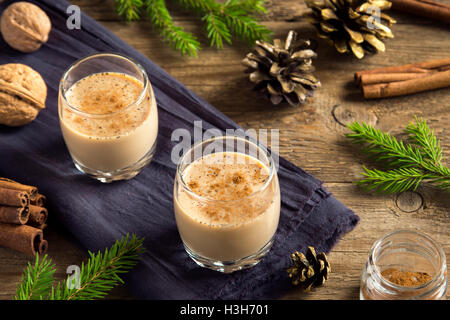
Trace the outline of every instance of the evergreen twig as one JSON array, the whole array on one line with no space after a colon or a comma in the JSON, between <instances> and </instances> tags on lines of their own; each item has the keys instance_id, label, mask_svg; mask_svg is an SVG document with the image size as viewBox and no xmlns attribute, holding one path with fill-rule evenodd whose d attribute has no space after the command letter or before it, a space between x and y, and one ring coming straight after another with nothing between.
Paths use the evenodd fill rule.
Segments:
<instances>
[{"instance_id":1,"label":"evergreen twig","mask_svg":"<svg viewBox=\"0 0 450 320\"><path fill-rule=\"evenodd\" d=\"M419 185L424 182L441 189L450 191L450 169L442 164L442 151L439 141L424 120L416 117L415 123L410 123L404 132L408 135L408 145L391 135L364 123L360 124L356 122L347 126L353 132L345 135L354 143L363 145L362 152L368 154L373 160L383 164L387 171L364 168L363 179L356 183L363 188L380 193L396 193L408 190L416 190Z\"/></svg>"},{"instance_id":2,"label":"evergreen twig","mask_svg":"<svg viewBox=\"0 0 450 320\"><path fill-rule=\"evenodd\" d=\"M409 134L409 140L411 143L422 147L423 155L436 164L440 164L442 157L442 150L440 146L440 143L437 139L434 134L434 130L430 130L430 129L427 125L425 120L416 118L416 124L410 123L406 129L405 132Z\"/></svg>"},{"instance_id":3,"label":"evergreen twig","mask_svg":"<svg viewBox=\"0 0 450 320\"><path fill-rule=\"evenodd\" d=\"M139 20L141 16L141 10L143 6L144 5L143 0L115 0L116 8L117 13L121 16L127 21L132 21Z\"/></svg>"},{"instance_id":4,"label":"evergreen twig","mask_svg":"<svg viewBox=\"0 0 450 320\"><path fill-rule=\"evenodd\" d=\"M202 20L206 21L206 26L211 45L220 48L224 40L231 44L231 33L240 39L247 40L252 43L258 40L269 40L271 32L267 27L257 22L254 16L258 13L267 13L263 5L266 0L228 0L224 3L218 3L213 0L176 0L185 7L194 11L203 16ZM213 25L217 20L222 23L219 25ZM210 33L208 30L216 29L216 32ZM215 17L215 19L207 18L209 17Z\"/></svg>"},{"instance_id":5,"label":"evergreen twig","mask_svg":"<svg viewBox=\"0 0 450 320\"><path fill-rule=\"evenodd\" d=\"M253 43L257 40L270 40L271 31L265 26L257 22L256 17L257 14L266 13L264 5L265 0L228 0L223 3L218 2L214 0L177 0L183 7L199 15L205 26L206 32L210 45L220 49L225 43L232 44L232 36ZM200 49L200 44L195 36L191 33L187 32L181 27L175 25L171 16L167 8L164 0L115 0L116 8L118 14L128 21L137 20L141 17L141 12L144 7L148 17L152 23L160 32L162 37L183 54L197 56Z\"/></svg>"},{"instance_id":6,"label":"evergreen twig","mask_svg":"<svg viewBox=\"0 0 450 320\"><path fill-rule=\"evenodd\" d=\"M21 282L18 284L16 292L15 300L33 300L46 299L50 292L54 281L53 276L55 269L50 258L49 260L46 254L40 261L37 253L34 266L33 267L29 261L27 267L22 276Z\"/></svg>"},{"instance_id":7,"label":"evergreen twig","mask_svg":"<svg viewBox=\"0 0 450 320\"><path fill-rule=\"evenodd\" d=\"M100 251L96 254L89 251L90 257L86 264L82 263L79 275L79 282L77 283L76 278L69 276L64 280L54 285L53 275L55 271L55 267L45 254L40 262L37 254L35 266L28 265L16 292L16 300L44 299L55 300L87 300L104 298L113 287L123 282L119 275L126 273L134 267L139 261L139 254L144 251L142 244L144 239L138 239L134 234L130 237L128 234L120 240L116 241L114 245L102 253Z\"/></svg>"},{"instance_id":8,"label":"evergreen twig","mask_svg":"<svg viewBox=\"0 0 450 320\"><path fill-rule=\"evenodd\" d=\"M186 31L181 27L175 25L166 7L164 0L146 0L146 11L148 16L155 27L160 30L162 37L172 45L176 49L180 51L184 55L197 56L197 53L200 48L200 44L194 35Z\"/></svg>"},{"instance_id":9,"label":"evergreen twig","mask_svg":"<svg viewBox=\"0 0 450 320\"><path fill-rule=\"evenodd\" d=\"M207 35L210 40L210 46L215 46L219 49L223 47L223 41L225 41L229 44L231 44L231 34L224 21L220 17L213 13L208 13L201 19L206 22Z\"/></svg>"}]
</instances>

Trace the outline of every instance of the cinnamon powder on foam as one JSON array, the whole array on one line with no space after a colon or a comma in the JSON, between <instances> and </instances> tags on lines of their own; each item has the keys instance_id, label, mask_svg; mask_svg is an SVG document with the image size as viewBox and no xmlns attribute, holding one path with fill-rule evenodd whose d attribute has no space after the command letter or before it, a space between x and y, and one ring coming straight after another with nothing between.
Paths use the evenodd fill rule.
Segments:
<instances>
[{"instance_id":1,"label":"cinnamon powder on foam","mask_svg":"<svg viewBox=\"0 0 450 320\"><path fill-rule=\"evenodd\" d=\"M202 212L203 218L216 223L239 223L255 217L262 213L271 203L271 195L273 198L273 188L268 188L269 192L265 192L251 199L246 198L263 187L269 176L268 169L258 161L247 156L238 156L234 153L220 153L209 155L191 164L185 179L190 189L199 196L209 199L221 201L230 201L230 203L221 202L218 204L202 204L199 208Z\"/></svg>"},{"instance_id":2,"label":"cinnamon powder on foam","mask_svg":"<svg viewBox=\"0 0 450 320\"><path fill-rule=\"evenodd\" d=\"M143 88L143 84L133 77L124 74L111 72L93 74L80 80L71 87L66 94L69 103L81 111L90 114L99 114L106 115L114 113L124 109L137 100L141 93ZM149 102L144 101L141 106L136 107L132 110L110 118L92 120L78 115L68 111L65 120L72 124L71 126L75 128L79 131L92 136L101 137L106 137L117 136L125 134L139 125L145 120L149 113Z\"/></svg>"}]
</instances>

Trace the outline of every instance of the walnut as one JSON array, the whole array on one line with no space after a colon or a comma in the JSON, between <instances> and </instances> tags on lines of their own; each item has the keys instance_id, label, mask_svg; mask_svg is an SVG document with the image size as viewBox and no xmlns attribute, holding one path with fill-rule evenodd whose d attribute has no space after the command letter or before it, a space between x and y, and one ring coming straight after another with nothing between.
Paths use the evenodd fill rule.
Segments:
<instances>
[{"instance_id":1,"label":"walnut","mask_svg":"<svg viewBox=\"0 0 450 320\"><path fill-rule=\"evenodd\" d=\"M49 18L45 12L37 6L31 3L25 2L17 2L12 4L3 12L0 23L0 30L5 41L12 47L17 50L24 52L32 52L38 50L48 39L51 28L51 23Z\"/></svg>"},{"instance_id":2,"label":"walnut","mask_svg":"<svg viewBox=\"0 0 450 320\"><path fill-rule=\"evenodd\" d=\"M43 79L40 74L28 66L21 64L6 64L0 66L0 124L11 126L19 126L27 124L36 118L40 110L45 109L45 102L47 94L47 87Z\"/></svg>"}]
</instances>

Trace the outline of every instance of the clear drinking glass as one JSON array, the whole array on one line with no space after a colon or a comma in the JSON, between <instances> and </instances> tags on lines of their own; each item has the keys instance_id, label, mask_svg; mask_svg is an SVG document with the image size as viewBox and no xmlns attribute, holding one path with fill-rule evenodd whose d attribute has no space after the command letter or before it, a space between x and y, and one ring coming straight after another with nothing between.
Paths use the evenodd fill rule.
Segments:
<instances>
[{"instance_id":1,"label":"clear drinking glass","mask_svg":"<svg viewBox=\"0 0 450 320\"><path fill-rule=\"evenodd\" d=\"M129 58L119 54L102 53L89 56L76 62L64 73L59 86L59 118L64 139L76 167L80 171L103 182L109 182L117 180L130 179L137 175L151 160L155 152L158 129L158 114L156 100L146 72L143 67Z\"/></svg>"},{"instance_id":2,"label":"clear drinking glass","mask_svg":"<svg viewBox=\"0 0 450 320\"><path fill-rule=\"evenodd\" d=\"M271 248L278 225L280 213L280 190L274 161L266 149L247 139L235 136L220 136L198 143L185 153L178 164L174 186L174 205L176 222L182 241L189 256L200 266L227 273L251 267L257 264L268 252Z\"/></svg>"},{"instance_id":3,"label":"clear drinking glass","mask_svg":"<svg viewBox=\"0 0 450 320\"><path fill-rule=\"evenodd\" d=\"M373 245L371 249L370 255L365 265L361 279L360 294L360 300L436 300L445 299L447 284L447 269L445 253L438 243L425 234L410 230L397 230L376 241ZM401 286L387 280L381 273L388 268L394 268L401 271L420 272L424 272L431 276L431 280L422 285L411 287Z\"/></svg>"}]
</instances>

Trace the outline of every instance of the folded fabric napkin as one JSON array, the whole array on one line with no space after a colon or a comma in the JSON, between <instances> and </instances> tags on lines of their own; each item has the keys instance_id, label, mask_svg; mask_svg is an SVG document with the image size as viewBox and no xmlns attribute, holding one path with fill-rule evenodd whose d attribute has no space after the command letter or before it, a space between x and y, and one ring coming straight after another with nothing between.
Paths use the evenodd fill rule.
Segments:
<instances>
[{"instance_id":1,"label":"folded fabric napkin","mask_svg":"<svg viewBox=\"0 0 450 320\"><path fill-rule=\"evenodd\" d=\"M12 49L0 39L0 63L24 63L39 71L48 85L47 108L29 125L19 128L0 127L0 175L28 184L38 186L41 192L47 195L49 210L87 250L102 250L127 233L135 233L145 239L146 252L138 266L125 278L131 293L142 299L268 299L280 297L291 285L285 269L290 265L290 253L296 250L303 251L311 244L319 251L329 252L343 234L353 229L360 218L339 202L313 177L280 157L278 172L282 197L281 217L274 244L269 254L254 268L229 274L223 274L198 267L186 254L177 230L173 210L173 184L176 167L170 157L172 148L177 142L170 141L174 128L183 128L193 131L195 121L202 121L203 129L216 128L221 130L239 128L236 124L173 78L158 66L86 15L81 16L81 29L69 30L66 26L68 1L40 0L34 2L47 12L53 25L48 43L35 53L24 54ZM159 108L159 133L156 154L151 164L132 180L107 184L102 184L79 173L75 168L64 143L59 125L57 105L58 85L63 73L75 60L96 52L115 52L128 55L142 64L150 77ZM7 1L0 4L0 13L12 2Z\"/></svg>"}]
</instances>

